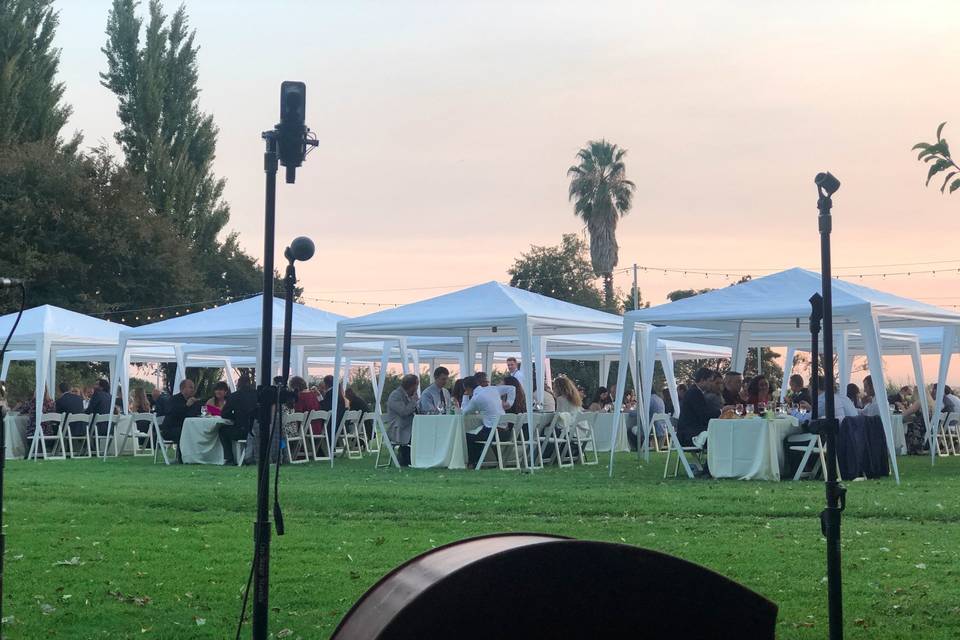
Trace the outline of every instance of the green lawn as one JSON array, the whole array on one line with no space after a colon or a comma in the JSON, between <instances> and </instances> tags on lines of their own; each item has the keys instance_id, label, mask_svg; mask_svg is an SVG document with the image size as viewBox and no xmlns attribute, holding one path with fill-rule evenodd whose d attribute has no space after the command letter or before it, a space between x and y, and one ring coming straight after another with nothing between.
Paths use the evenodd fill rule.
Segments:
<instances>
[{"instance_id":1,"label":"green lawn","mask_svg":"<svg viewBox=\"0 0 960 640\"><path fill-rule=\"evenodd\" d=\"M817 516L823 502L822 483L661 480L662 457L639 469L634 458L624 455L612 481L603 467L554 468L530 477L495 471L373 471L371 460L283 468L282 495L288 534L273 541L271 630L289 638L325 638L359 595L393 566L431 547L468 536L499 531L539 531L627 543L665 551L707 565L778 602L780 638L825 638L826 632L824 549ZM7 463L7 547L4 610L7 638L227 638L232 636L249 564L255 469L154 465L144 458ZM903 484L898 488L891 480L851 483L843 535L847 638L960 638L960 458L941 460L934 470L925 458L902 459Z\"/></svg>"}]
</instances>

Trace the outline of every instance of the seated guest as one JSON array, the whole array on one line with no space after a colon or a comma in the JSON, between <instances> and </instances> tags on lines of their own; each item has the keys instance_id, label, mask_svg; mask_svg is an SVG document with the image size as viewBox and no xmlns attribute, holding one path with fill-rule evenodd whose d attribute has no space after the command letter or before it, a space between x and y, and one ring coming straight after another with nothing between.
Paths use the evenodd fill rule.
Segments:
<instances>
[{"instance_id":1,"label":"seated guest","mask_svg":"<svg viewBox=\"0 0 960 640\"><path fill-rule=\"evenodd\" d=\"M722 412L722 408L724 405L722 394L723 390L723 377L720 373L715 371L708 384L706 392L704 394L708 407L711 412L716 411Z\"/></svg>"},{"instance_id":2,"label":"seated guest","mask_svg":"<svg viewBox=\"0 0 960 640\"><path fill-rule=\"evenodd\" d=\"M597 390L592 401L591 402L588 407L588 411L597 412L608 411L612 405L608 388L600 386Z\"/></svg>"},{"instance_id":3,"label":"seated guest","mask_svg":"<svg viewBox=\"0 0 960 640\"><path fill-rule=\"evenodd\" d=\"M583 399L582 404L581 410L586 411L589 407L591 402L587 395L586 390L584 386L578 383L576 386L579 392L582 399Z\"/></svg>"},{"instance_id":4,"label":"seated guest","mask_svg":"<svg viewBox=\"0 0 960 640\"><path fill-rule=\"evenodd\" d=\"M949 408L949 412L960 412L960 397L954 394L952 389L948 386L944 384L944 405Z\"/></svg>"},{"instance_id":5,"label":"seated guest","mask_svg":"<svg viewBox=\"0 0 960 640\"><path fill-rule=\"evenodd\" d=\"M846 396L853 404L856 409L862 409L860 388L854 383L848 383L846 390Z\"/></svg>"},{"instance_id":6,"label":"seated guest","mask_svg":"<svg viewBox=\"0 0 960 640\"><path fill-rule=\"evenodd\" d=\"M675 413L675 408L673 404L673 401L669 393L669 389L665 388L660 391L661 398L664 403L665 407L665 413L672 415Z\"/></svg>"},{"instance_id":7,"label":"seated guest","mask_svg":"<svg viewBox=\"0 0 960 640\"><path fill-rule=\"evenodd\" d=\"M55 403L55 410L57 413L72 414L77 414L84 413L83 398L78 394L73 392L70 385L65 382L58 384L60 395Z\"/></svg>"},{"instance_id":8,"label":"seated guest","mask_svg":"<svg viewBox=\"0 0 960 640\"><path fill-rule=\"evenodd\" d=\"M473 414L480 414L482 421L481 426L467 433L468 452L471 466L475 466L479 460L487 439L494 428L498 428L500 416L504 414L504 404L512 406L516 398L516 388L508 385L496 386L479 386L478 381L473 377L468 377L464 381L466 399L462 408L464 415Z\"/></svg>"},{"instance_id":9,"label":"seated guest","mask_svg":"<svg viewBox=\"0 0 960 640\"><path fill-rule=\"evenodd\" d=\"M169 393L163 388L159 387L155 387L151 394L153 401L153 409L158 417L162 417L166 415L169 410L169 405L171 397Z\"/></svg>"},{"instance_id":10,"label":"seated guest","mask_svg":"<svg viewBox=\"0 0 960 640\"><path fill-rule=\"evenodd\" d=\"M556 412L560 413L564 412L574 414L576 414L582 411L583 398L579 389L570 379L565 376L558 376L554 381L553 385L556 398Z\"/></svg>"},{"instance_id":11,"label":"seated guest","mask_svg":"<svg viewBox=\"0 0 960 640\"><path fill-rule=\"evenodd\" d=\"M720 411L711 410L708 406L704 392L709 391L711 381L713 377L713 371L705 367L701 367L694 375L694 383L687 391L681 403L680 414L677 429L677 435L682 445L691 447L693 437L706 430L710 420L720 416Z\"/></svg>"},{"instance_id":12,"label":"seated guest","mask_svg":"<svg viewBox=\"0 0 960 640\"><path fill-rule=\"evenodd\" d=\"M42 405L41 413L55 413L56 403L45 390ZM29 417L28 422L27 433L33 434L36 427L36 411L35 407L32 403L27 413ZM45 423L41 425L41 429L44 435L51 436L56 435L58 426L52 423Z\"/></svg>"},{"instance_id":13,"label":"seated guest","mask_svg":"<svg viewBox=\"0 0 960 640\"><path fill-rule=\"evenodd\" d=\"M754 410L758 413L770 403L770 389L768 380L763 376L758 375L750 380L747 390L747 404L754 404Z\"/></svg>"},{"instance_id":14,"label":"seated guest","mask_svg":"<svg viewBox=\"0 0 960 640\"><path fill-rule=\"evenodd\" d=\"M486 373L481 371L474 374L473 377L479 387L486 387L490 385L489 379Z\"/></svg>"},{"instance_id":15,"label":"seated guest","mask_svg":"<svg viewBox=\"0 0 960 640\"><path fill-rule=\"evenodd\" d=\"M426 389L421 394L418 405L418 413L426 415L435 415L447 413L453 406L450 393L446 387L449 377L449 372L447 368L440 366L434 370L433 375L434 382Z\"/></svg>"},{"instance_id":16,"label":"seated guest","mask_svg":"<svg viewBox=\"0 0 960 640\"><path fill-rule=\"evenodd\" d=\"M926 442L927 430L921 403L921 394L926 393L926 403L932 417L939 414L934 410L935 398L926 387L921 390L915 386L909 396L912 401L903 411L904 430L908 454L919 454L925 449L929 450Z\"/></svg>"},{"instance_id":17,"label":"seated guest","mask_svg":"<svg viewBox=\"0 0 960 640\"><path fill-rule=\"evenodd\" d=\"M400 466L410 466L410 445L413 421L418 402L417 393L419 386L419 377L414 374L406 374L401 380L400 386L393 390L390 394L387 401L387 411L384 421L391 443L398 447Z\"/></svg>"},{"instance_id":18,"label":"seated guest","mask_svg":"<svg viewBox=\"0 0 960 640\"><path fill-rule=\"evenodd\" d=\"M465 390L462 378L455 380L451 394L451 398L454 404L454 406L458 408L462 406L463 399Z\"/></svg>"},{"instance_id":19,"label":"seated guest","mask_svg":"<svg viewBox=\"0 0 960 640\"><path fill-rule=\"evenodd\" d=\"M627 390L624 395L622 409L626 411L632 411L636 410L637 405L637 401L633 391L631 390ZM660 401L662 405L662 398Z\"/></svg>"},{"instance_id":20,"label":"seated guest","mask_svg":"<svg viewBox=\"0 0 960 640\"><path fill-rule=\"evenodd\" d=\"M867 416L880 416L878 403L872 381L872 377L868 375L863 379L863 395L861 403L861 414ZM849 384L848 386L848 398L849 396Z\"/></svg>"},{"instance_id":21,"label":"seated guest","mask_svg":"<svg viewBox=\"0 0 960 640\"><path fill-rule=\"evenodd\" d=\"M213 394L210 399L206 402L206 407L207 415L218 417L222 415L222 411L225 404L226 397L229 392L229 387L225 381L219 381L212 387Z\"/></svg>"},{"instance_id":22,"label":"seated guest","mask_svg":"<svg viewBox=\"0 0 960 640\"><path fill-rule=\"evenodd\" d=\"M505 407L505 412L518 415L527 413L527 406L526 397L519 380L513 376L505 376L501 384L515 388L515 397L513 402L509 407Z\"/></svg>"},{"instance_id":23,"label":"seated guest","mask_svg":"<svg viewBox=\"0 0 960 640\"><path fill-rule=\"evenodd\" d=\"M151 406L146 393L143 387L138 387L133 390L129 405L129 413L150 413L151 409Z\"/></svg>"},{"instance_id":24,"label":"seated guest","mask_svg":"<svg viewBox=\"0 0 960 640\"><path fill-rule=\"evenodd\" d=\"M683 400L688 389L688 385L683 383L677 385L677 390L678 404L682 405Z\"/></svg>"},{"instance_id":25,"label":"seated guest","mask_svg":"<svg viewBox=\"0 0 960 640\"><path fill-rule=\"evenodd\" d=\"M627 431L628 442L631 450L636 450L639 445L639 438L641 423L639 419L639 404L634 403L634 408L628 412L628 424L631 425ZM650 405L648 415L648 420L652 421L654 415L661 414L666 412L665 404L663 399L658 391L652 391L650 399ZM654 423L654 432L659 441L665 437L666 431L666 426L660 421Z\"/></svg>"},{"instance_id":26,"label":"seated guest","mask_svg":"<svg viewBox=\"0 0 960 640\"><path fill-rule=\"evenodd\" d=\"M84 413L98 415L108 415L112 413L111 406L111 399L108 380L100 379L94 388Z\"/></svg>"},{"instance_id":27,"label":"seated guest","mask_svg":"<svg viewBox=\"0 0 960 640\"><path fill-rule=\"evenodd\" d=\"M798 374L794 374L790 376L788 383L789 387L789 391L786 397L787 402L795 405L804 402L812 404L809 390L803 386L803 378Z\"/></svg>"},{"instance_id":28,"label":"seated guest","mask_svg":"<svg viewBox=\"0 0 960 640\"><path fill-rule=\"evenodd\" d=\"M307 383L302 377L294 376L289 379L289 386L296 396L293 402L293 410L298 413L306 414L311 411L317 411L322 410L321 403L316 391L307 388ZM311 420L311 430L314 435L323 435L324 420Z\"/></svg>"},{"instance_id":29,"label":"seated guest","mask_svg":"<svg viewBox=\"0 0 960 640\"><path fill-rule=\"evenodd\" d=\"M321 388L324 394L320 401L320 409L326 411L332 411L332 406L334 394L333 375L326 375L322 381ZM338 407L336 420L333 424L337 426L341 424L343 416L347 409L347 403L343 393L342 384L337 388L338 398Z\"/></svg>"},{"instance_id":30,"label":"seated guest","mask_svg":"<svg viewBox=\"0 0 960 640\"><path fill-rule=\"evenodd\" d=\"M372 422L368 421L364 421L364 416L370 412L370 405L351 388L348 388L345 392L345 397L349 405L350 410L355 411L360 411L359 424L363 424L365 428L368 441L372 439L374 426Z\"/></svg>"},{"instance_id":31,"label":"seated guest","mask_svg":"<svg viewBox=\"0 0 960 640\"><path fill-rule=\"evenodd\" d=\"M201 403L195 396L195 383L188 378L180 382L179 393L172 396L168 413L164 418L161 428L161 434L165 440L177 442L177 460L183 462L179 446L184 420L189 417L198 417L201 412Z\"/></svg>"},{"instance_id":32,"label":"seated guest","mask_svg":"<svg viewBox=\"0 0 960 640\"><path fill-rule=\"evenodd\" d=\"M248 376L242 374L237 382L237 387L235 391L226 396L221 412L223 418L232 421L232 424L220 423L218 430L219 438L223 449L225 465L233 465L237 464L235 449L235 442L249 439L254 424L258 416L258 398L256 390Z\"/></svg>"},{"instance_id":33,"label":"seated guest","mask_svg":"<svg viewBox=\"0 0 960 640\"><path fill-rule=\"evenodd\" d=\"M849 398L845 395L841 395L838 391L838 385L834 382L834 396L835 418L841 421L845 418L858 416L860 412ZM818 415L826 418L825 395L822 391L818 397Z\"/></svg>"},{"instance_id":34,"label":"seated guest","mask_svg":"<svg viewBox=\"0 0 960 640\"><path fill-rule=\"evenodd\" d=\"M738 404L742 403L741 395L741 391L743 387L743 377L741 372L734 371L730 370L725 373L723 379L722 397L723 401L722 405L730 405L734 406ZM681 399L681 407L682 405L682 397Z\"/></svg>"}]
</instances>

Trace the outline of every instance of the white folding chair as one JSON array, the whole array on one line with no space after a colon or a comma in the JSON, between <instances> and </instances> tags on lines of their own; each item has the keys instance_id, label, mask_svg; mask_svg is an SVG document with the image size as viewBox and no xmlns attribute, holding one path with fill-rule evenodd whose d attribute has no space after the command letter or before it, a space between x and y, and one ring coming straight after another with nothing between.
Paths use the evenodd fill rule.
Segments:
<instances>
[{"instance_id":1,"label":"white folding chair","mask_svg":"<svg viewBox=\"0 0 960 640\"><path fill-rule=\"evenodd\" d=\"M109 414L96 414L90 424L89 431L94 455L106 457L109 445L112 435L113 426L110 425L111 417ZM119 419L121 416L113 416L113 418ZM101 424L103 433L101 435Z\"/></svg>"},{"instance_id":2,"label":"white folding chair","mask_svg":"<svg viewBox=\"0 0 960 640\"><path fill-rule=\"evenodd\" d=\"M493 466L495 464L502 470L520 470L520 461L515 430L510 428L509 433L504 428L504 436L505 440L500 437L501 429L517 423L518 419L515 414L504 414L499 417L497 425L490 430L476 465L475 469L480 470L483 465ZM504 451L513 451L515 466L504 467ZM486 460L492 446L495 450L496 461Z\"/></svg>"},{"instance_id":3,"label":"white folding chair","mask_svg":"<svg viewBox=\"0 0 960 640\"><path fill-rule=\"evenodd\" d=\"M380 431L377 427L377 422L382 423L382 419L377 414L368 412L364 414L361 421L363 428L367 453L379 453L381 445ZM370 436L367 435L367 426L370 425Z\"/></svg>"},{"instance_id":4,"label":"white folding chair","mask_svg":"<svg viewBox=\"0 0 960 640\"><path fill-rule=\"evenodd\" d=\"M358 410L349 410L344 413L341 423L340 434L337 439L342 439L343 445L343 450L348 459L362 459L363 455L362 450L362 444L360 433L363 429L363 425L360 422L362 412Z\"/></svg>"},{"instance_id":5,"label":"white folding chair","mask_svg":"<svg viewBox=\"0 0 960 640\"><path fill-rule=\"evenodd\" d=\"M938 456L949 456L955 453L951 445L951 439L948 434L947 428L949 423L950 415L956 415L945 412L939 413L936 443Z\"/></svg>"},{"instance_id":6,"label":"white folding chair","mask_svg":"<svg viewBox=\"0 0 960 640\"><path fill-rule=\"evenodd\" d=\"M151 456L154 454L156 435L160 432L157 424L156 415L152 413L135 413L131 415L131 424L120 450L125 450L127 439L132 436L135 440L134 457ZM139 427L145 422L147 426L147 431L141 431Z\"/></svg>"},{"instance_id":7,"label":"white folding chair","mask_svg":"<svg viewBox=\"0 0 960 640\"><path fill-rule=\"evenodd\" d=\"M576 456L582 465L594 465L598 464L598 455L595 444L594 433L593 426L599 414L595 412L582 412L574 418L572 428L568 429L570 446L575 447ZM586 451L593 452L592 460L586 455Z\"/></svg>"},{"instance_id":8,"label":"white folding chair","mask_svg":"<svg viewBox=\"0 0 960 640\"><path fill-rule=\"evenodd\" d=\"M952 412L948 414L942 429L949 449L952 455L960 455L960 413Z\"/></svg>"},{"instance_id":9,"label":"white folding chair","mask_svg":"<svg viewBox=\"0 0 960 640\"><path fill-rule=\"evenodd\" d=\"M330 416L330 411L318 410L314 410L309 412L304 421L305 427L305 435L308 440L313 459L319 461L328 461L331 459L327 437L327 426ZM321 423L320 433L315 433L313 427L314 422Z\"/></svg>"},{"instance_id":10,"label":"white folding chair","mask_svg":"<svg viewBox=\"0 0 960 640\"><path fill-rule=\"evenodd\" d=\"M532 425L528 424L528 418L527 413L518 414L518 423L516 427L517 438L522 454L522 463L525 468L532 469L543 469L543 453L540 444L539 432L543 424L552 420L552 414L534 413L534 420ZM532 461L529 453L531 439L534 444Z\"/></svg>"},{"instance_id":11,"label":"white folding chair","mask_svg":"<svg viewBox=\"0 0 960 640\"><path fill-rule=\"evenodd\" d=\"M657 413L652 416L649 424L650 436L652 437L655 451L660 452L662 449L659 436L657 434L656 425L660 424L664 426L664 432L665 448L669 450L670 444L670 432L666 427L667 424L672 424L671 416L666 413ZM638 446L642 446L642 439L638 439Z\"/></svg>"},{"instance_id":12,"label":"white folding chair","mask_svg":"<svg viewBox=\"0 0 960 640\"><path fill-rule=\"evenodd\" d=\"M90 435L90 427L93 417L91 414L80 413L66 415L63 425L63 429L68 450L71 458L90 458L92 454ZM77 425L79 433L75 435L70 425ZM80 446L76 448L78 441ZM79 448L80 453L76 452Z\"/></svg>"},{"instance_id":13,"label":"white folding chair","mask_svg":"<svg viewBox=\"0 0 960 640\"><path fill-rule=\"evenodd\" d=\"M816 478L820 471L825 468L825 457L824 446L818 434L801 434L806 437L806 444L798 444L804 442L802 436L798 434L795 436L790 436L790 442L799 442L795 445L788 445L788 451L803 452L803 456L794 475L793 480L797 481L803 478ZM817 454L818 458L813 468L809 471L805 470L810 458L813 454Z\"/></svg>"},{"instance_id":14,"label":"white folding chair","mask_svg":"<svg viewBox=\"0 0 960 640\"><path fill-rule=\"evenodd\" d=\"M168 440L163 437L160 425L161 420L154 420L155 429L154 442L154 464L157 463L158 457L162 456L165 465L171 465L167 450L174 451L174 459L176 459L176 452L178 448L178 443L173 440Z\"/></svg>"},{"instance_id":15,"label":"white folding chair","mask_svg":"<svg viewBox=\"0 0 960 640\"><path fill-rule=\"evenodd\" d=\"M552 421L543 428L539 436L541 456L545 455L543 451L550 451L550 462L556 462L559 467L574 467L574 459L569 434L572 424L573 418L569 412L559 412L554 414Z\"/></svg>"},{"instance_id":16,"label":"white folding chair","mask_svg":"<svg viewBox=\"0 0 960 640\"><path fill-rule=\"evenodd\" d=\"M380 416L374 421L375 437L377 441L377 454L375 460L375 469L388 468L392 465L396 466L398 469L402 469L398 459L395 445L392 442L387 432L385 424ZM386 452L386 461L381 464L381 458Z\"/></svg>"},{"instance_id":17,"label":"white folding chair","mask_svg":"<svg viewBox=\"0 0 960 640\"><path fill-rule=\"evenodd\" d=\"M45 413L40 416L40 420L35 426L31 451L34 460L38 460L38 455L42 453L44 460L66 460L66 452L63 437L63 427L65 415L58 413ZM55 432L51 435L44 435L42 425L55 426ZM47 441L52 443L52 451L47 450ZM0 452L3 456L7 452Z\"/></svg>"},{"instance_id":18,"label":"white folding chair","mask_svg":"<svg viewBox=\"0 0 960 640\"><path fill-rule=\"evenodd\" d=\"M282 432L287 445L283 448L286 452L288 460L291 464L309 462L310 458L305 431L306 424L305 420L306 416L303 412L298 412L290 413L282 412Z\"/></svg>"},{"instance_id":19,"label":"white folding chair","mask_svg":"<svg viewBox=\"0 0 960 640\"><path fill-rule=\"evenodd\" d=\"M682 461L686 473L689 478L694 478L694 474L690 465L686 457L686 453L692 453L698 456L703 452L703 448L696 446L683 446L678 438L671 421L667 426L670 442L670 448L668 448L667 453L663 477L666 479L672 452L676 452L677 456L674 472L674 478L678 475L679 466Z\"/></svg>"}]
</instances>

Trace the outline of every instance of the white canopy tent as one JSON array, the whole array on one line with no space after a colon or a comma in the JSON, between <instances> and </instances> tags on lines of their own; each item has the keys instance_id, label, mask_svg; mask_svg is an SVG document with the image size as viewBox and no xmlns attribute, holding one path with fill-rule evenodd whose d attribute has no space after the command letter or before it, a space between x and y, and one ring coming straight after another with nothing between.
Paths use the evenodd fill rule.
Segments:
<instances>
[{"instance_id":1,"label":"white canopy tent","mask_svg":"<svg viewBox=\"0 0 960 640\"><path fill-rule=\"evenodd\" d=\"M90 347L116 347L123 325L110 322L50 305L42 305L25 311L8 347L12 350L32 352L36 363L35 386L35 408L37 425L41 417L45 388L53 397L55 385L55 365L51 365L57 350ZM17 312L0 317L0 335L7 336L17 318ZM111 380L119 366L114 357L108 360L111 370ZM6 376L7 365L3 364L3 380Z\"/></svg>"},{"instance_id":2,"label":"white canopy tent","mask_svg":"<svg viewBox=\"0 0 960 640\"><path fill-rule=\"evenodd\" d=\"M750 281L648 309L629 312L625 315L621 351L624 358L640 323L640 337L647 342L658 338L658 327L648 325L676 325L716 331L729 335L733 353L732 368L742 371L752 334L775 333L809 337L810 297L821 290L821 275L804 269L795 268ZM919 327L940 327L944 329L946 342L954 343L956 326L960 323L960 314L837 279L833 281L833 327L836 336L848 331L857 331L861 335L875 389L886 389L881 361L880 333L881 329L903 329ZM893 441L891 417L887 403L881 402L879 406L895 479L900 482ZM641 360L641 376L653 367L648 357ZM612 475L613 459L611 455L610 470Z\"/></svg>"},{"instance_id":3,"label":"white canopy tent","mask_svg":"<svg viewBox=\"0 0 960 640\"><path fill-rule=\"evenodd\" d=\"M374 339L393 339L405 350L407 337L453 337L462 339L464 367L473 368L480 338L516 337L523 362L538 362L540 371L544 371L546 341L549 336L619 331L623 320L618 316L568 303L496 282L489 282L455 292L356 318L341 321L338 325L334 371L334 385L339 383L343 347L349 342ZM521 385L532 389L529 367L522 367ZM528 420L533 424L532 403L528 403ZM338 397L334 395L333 410L336 416ZM532 457L534 442L530 441Z\"/></svg>"},{"instance_id":4,"label":"white canopy tent","mask_svg":"<svg viewBox=\"0 0 960 640\"><path fill-rule=\"evenodd\" d=\"M260 350L263 296L259 295L202 311L120 331L116 361L130 363L128 351L135 347L163 344L172 345L177 356L178 372L175 387L182 379L187 363L186 355L190 350L201 351L206 355L216 354L237 357L255 355L255 365L258 371L265 365L261 362ZM293 347L332 344L335 340L337 323L346 317L296 303L293 305L292 342ZM284 299L273 298L273 321L272 362L266 365L275 371L284 329ZM118 382L112 378L111 386Z\"/></svg>"}]
</instances>

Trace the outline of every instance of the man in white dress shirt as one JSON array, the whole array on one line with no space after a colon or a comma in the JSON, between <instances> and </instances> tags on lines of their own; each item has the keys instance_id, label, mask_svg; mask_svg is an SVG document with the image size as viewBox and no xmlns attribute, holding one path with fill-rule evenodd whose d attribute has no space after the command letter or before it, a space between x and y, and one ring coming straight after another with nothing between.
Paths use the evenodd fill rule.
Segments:
<instances>
[{"instance_id":1,"label":"man in white dress shirt","mask_svg":"<svg viewBox=\"0 0 960 640\"><path fill-rule=\"evenodd\" d=\"M836 392L837 387L834 385L834 394L835 418L841 422L847 417L854 417L860 415L860 413L851 400L846 395L842 395ZM825 395L822 391L818 397L818 415L821 417L826 417Z\"/></svg>"},{"instance_id":2,"label":"man in white dress shirt","mask_svg":"<svg viewBox=\"0 0 960 640\"><path fill-rule=\"evenodd\" d=\"M492 430L497 427L501 416L505 414L504 405L510 406L514 403L516 392L515 388L509 385L487 386L480 386L476 376L469 376L464 379L465 398L462 408L462 414L467 415L475 413L481 415L482 425L472 430L467 433L468 451L471 466L475 466L481 455L484 445Z\"/></svg>"}]
</instances>

